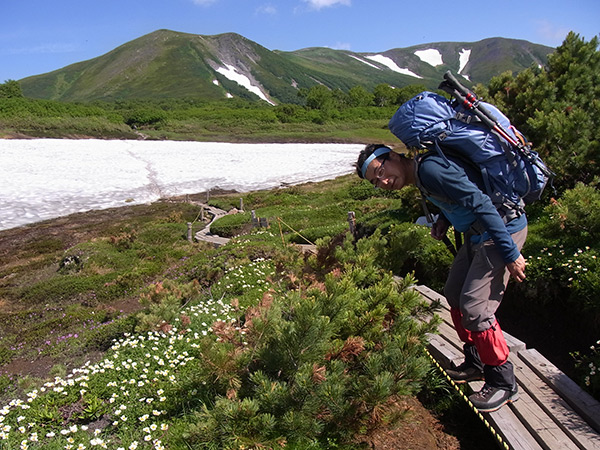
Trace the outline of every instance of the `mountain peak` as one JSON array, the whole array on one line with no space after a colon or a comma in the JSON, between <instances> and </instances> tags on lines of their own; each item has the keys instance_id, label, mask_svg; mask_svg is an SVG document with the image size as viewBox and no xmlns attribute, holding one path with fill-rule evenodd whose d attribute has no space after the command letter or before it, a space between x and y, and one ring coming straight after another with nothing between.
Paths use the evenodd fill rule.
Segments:
<instances>
[{"instance_id":1,"label":"mountain peak","mask_svg":"<svg viewBox=\"0 0 600 450\"><path fill-rule=\"evenodd\" d=\"M211 35L192 34L165 29L160 29L126 43L103 55L48 73L20 80L23 91L27 97L72 101L109 100L115 99L187 97L213 100L237 97L262 100L274 104L278 102L297 102L297 90L321 84L333 89L346 90L359 84L370 90L378 84L385 83L398 87L416 83L423 84L429 89L435 89L447 69L461 74L474 83L486 83L492 77L508 70L517 72L535 64L546 64L547 56L555 49L519 40L500 38L491 38L472 43L462 42L440 42L378 52L359 53L320 47L308 48L290 52L272 51L234 32Z\"/></svg>"}]
</instances>

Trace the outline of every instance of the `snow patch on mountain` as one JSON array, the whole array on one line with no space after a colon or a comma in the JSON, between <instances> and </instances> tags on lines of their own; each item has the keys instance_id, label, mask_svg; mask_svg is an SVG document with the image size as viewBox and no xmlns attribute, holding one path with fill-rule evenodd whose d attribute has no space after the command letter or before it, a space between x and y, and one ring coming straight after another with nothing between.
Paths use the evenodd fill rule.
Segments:
<instances>
[{"instance_id":1,"label":"snow patch on mountain","mask_svg":"<svg viewBox=\"0 0 600 450\"><path fill-rule=\"evenodd\" d=\"M369 62L354 55L350 55L350 53L348 56L355 59L360 62L369 66L376 69L381 70L381 68Z\"/></svg>"},{"instance_id":2,"label":"snow patch on mountain","mask_svg":"<svg viewBox=\"0 0 600 450\"><path fill-rule=\"evenodd\" d=\"M442 54L436 49L427 49L425 50L418 50L413 53L418 57L424 62L429 64L434 67L438 66L443 64Z\"/></svg>"},{"instance_id":3,"label":"snow patch on mountain","mask_svg":"<svg viewBox=\"0 0 600 450\"><path fill-rule=\"evenodd\" d=\"M467 79L469 79L467 75L462 73L463 70L466 66L469 61L471 53L471 49L462 49L460 53L459 54L459 68L458 73L460 74Z\"/></svg>"},{"instance_id":4,"label":"snow patch on mountain","mask_svg":"<svg viewBox=\"0 0 600 450\"><path fill-rule=\"evenodd\" d=\"M369 55L365 57L369 59L379 63L385 66L395 72L414 77L422 79L422 77L418 75L406 68L401 68L390 58L380 54L375 55Z\"/></svg>"},{"instance_id":5,"label":"snow patch on mountain","mask_svg":"<svg viewBox=\"0 0 600 450\"><path fill-rule=\"evenodd\" d=\"M272 105L275 105L275 103L271 101L261 89L260 87L253 85L250 79L245 75L241 73L232 65L226 64L225 67L220 67L215 70L230 80L237 83L251 92L255 94Z\"/></svg>"}]
</instances>

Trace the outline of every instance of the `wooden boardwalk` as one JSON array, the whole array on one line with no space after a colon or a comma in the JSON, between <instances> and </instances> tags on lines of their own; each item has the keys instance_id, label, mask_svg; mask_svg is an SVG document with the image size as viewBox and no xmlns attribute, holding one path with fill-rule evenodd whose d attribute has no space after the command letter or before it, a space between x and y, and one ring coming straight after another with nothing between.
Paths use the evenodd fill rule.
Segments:
<instances>
[{"instance_id":1,"label":"wooden boardwalk","mask_svg":"<svg viewBox=\"0 0 600 450\"><path fill-rule=\"evenodd\" d=\"M600 403L594 399L538 352L534 349L527 349L524 343L505 332L504 334L510 349L510 361L514 364L516 377L519 387L519 400L491 413L481 413L475 409L466 397L472 391L478 391L484 382L470 382L463 397L497 436L500 448L520 450L551 449L582 449L589 450L600 449ZM429 351L442 370L454 363L459 364L463 361L462 346L453 327L448 304L443 296L424 286L417 286L416 288L429 302L439 302L440 307L437 313L443 320L438 329L439 334L430 335Z\"/></svg>"},{"instance_id":2,"label":"wooden boardwalk","mask_svg":"<svg viewBox=\"0 0 600 450\"><path fill-rule=\"evenodd\" d=\"M217 248L228 243L230 239L213 234L210 232L210 228L213 222L227 214L227 212L218 208L209 205L204 203L195 203L204 208L207 213L212 216L211 221L200 230L194 233L194 238L198 241L203 241L208 242ZM312 244L296 244L301 251L305 253L317 253L316 245Z\"/></svg>"},{"instance_id":3,"label":"wooden boardwalk","mask_svg":"<svg viewBox=\"0 0 600 450\"><path fill-rule=\"evenodd\" d=\"M199 241L205 241L211 243L213 246L218 247L227 243L230 239L214 235L210 231L210 227L212 223L221 217L227 214L226 211L211 206L207 204L201 203L196 203L200 206L206 210L212 217L209 223L204 226L201 230L195 233L195 238Z\"/></svg>"}]
</instances>

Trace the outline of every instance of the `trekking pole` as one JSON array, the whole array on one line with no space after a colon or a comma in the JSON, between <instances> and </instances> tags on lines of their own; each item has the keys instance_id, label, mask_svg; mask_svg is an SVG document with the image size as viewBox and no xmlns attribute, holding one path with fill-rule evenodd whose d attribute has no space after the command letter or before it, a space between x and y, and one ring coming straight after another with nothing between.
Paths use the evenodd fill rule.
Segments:
<instances>
[{"instance_id":1,"label":"trekking pole","mask_svg":"<svg viewBox=\"0 0 600 450\"><path fill-rule=\"evenodd\" d=\"M445 80L438 87L447 92L454 97L466 108L471 111L487 126L513 146L517 148L520 153L532 163L536 165L547 177L553 178L556 175L543 164L540 164L536 157L532 154L528 145L518 139L513 138L500 124L498 120L480 101L474 93L461 84L451 72L447 71L444 75Z\"/></svg>"},{"instance_id":2,"label":"trekking pole","mask_svg":"<svg viewBox=\"0 0 600 450\"><path fill-rule=\"evenodd\" d=\"M521 142L513 138L499 123L497 119L480 101L477 96L465 87L454 77L449 70L444 75L445 81L441 83L439 87L452 95L466 108L472 111L486 125L495 131L499 134L512 145L520 148L525 147Z\"/></svg>"}]
</instances>

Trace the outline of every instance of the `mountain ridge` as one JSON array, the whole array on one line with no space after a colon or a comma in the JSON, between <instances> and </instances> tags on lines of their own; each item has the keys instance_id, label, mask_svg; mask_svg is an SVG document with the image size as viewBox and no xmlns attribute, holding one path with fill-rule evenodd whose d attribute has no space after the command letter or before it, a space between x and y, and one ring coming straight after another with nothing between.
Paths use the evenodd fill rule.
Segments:
<instances>
[{"instance_id":1,"label":"mountain ridge","mask_svg":"<svg viewBox=\"0 0 600 450\"><path fill-rule=\"evenodd\" d=\"M411 84L421 84L428 89L435 89L445 71L450 70L462 76L467 84L488 82L492 77L508 70L515 73L533 65L544 65L553 48L520 40L501 38L489 38L475 42L439 42L386 50L382 52L356 52L319 47L313 47L290 51L271 50L234 32L213 35L200 35L161 29L127 42L98 57L76 63L48 73L32 76L19 80L26 97L68 101L116 100L158 98L198 98L210 101L231 97L262 100L273 104L298 102L298 90L321 84L331 89L347 90L359 84L370 90L382 82L399 88Z\"/></svg>"}]
</instances>

